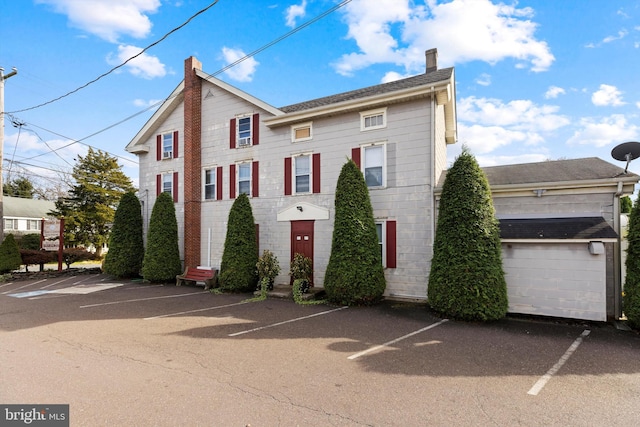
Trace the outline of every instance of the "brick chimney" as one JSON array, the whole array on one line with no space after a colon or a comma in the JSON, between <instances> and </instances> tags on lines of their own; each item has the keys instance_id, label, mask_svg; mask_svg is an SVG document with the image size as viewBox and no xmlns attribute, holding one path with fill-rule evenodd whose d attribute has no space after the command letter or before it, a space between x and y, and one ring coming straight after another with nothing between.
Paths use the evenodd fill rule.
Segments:
<instances>
[{"instance_id":1,"label":"brick chimney","mask_svg":"<svg viewBox=\"0 0 640 427\"><path fill-rule=\"evenodd\" d=\"M202 70L202 64L193 56L185 60L184 92L184 128L183 132L184 166L183 186L184 192L184 261L185 267L195 267L200 265L201 223L201 145L202 80L196 74L196 70Z\"/></svg>"},{"instance_id":2,"label":"brick chimney","mask_svg":"<svg viewBox=\"0 0 640 427\"><path fill-rule=\"evenodd\" d=\"M426 63L426 73L429 73L437 70L437 48L433 48L425 51Z\"/></svg>"}]
</instances>

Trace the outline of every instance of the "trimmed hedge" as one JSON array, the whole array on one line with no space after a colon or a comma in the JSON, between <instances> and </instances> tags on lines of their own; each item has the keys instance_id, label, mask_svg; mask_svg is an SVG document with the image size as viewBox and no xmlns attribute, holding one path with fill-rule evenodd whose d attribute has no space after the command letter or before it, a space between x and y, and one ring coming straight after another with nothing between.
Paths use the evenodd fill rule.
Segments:
<instances>
[{"instance_id":1,"label":"trimmed hedge","mask_svg":"<svg viewBox=\"0 0 640 427\"><path fill-rule=\"evenodd\" d=\"M235 292L245 292L257 289L258 277L256 266L258 259L258 250L255 225L250 202L248 196L242 192L235 200L229 213L227 229L219 277L220 289Z\"/></svg>"},{"instance_id":2,"label":"trimmed hedge","mask_svg":"<svg viewBox=\"0 0 640 427\"><path fill-rule=\"evenodd\" d=\"M40 250L41 246L41 234L31 233L23 235L20 239L19 244L20 249L35 250Z\"/></svg>"},{"instance_id":3,"label":"trimmed hedge","mask_svg":"<svg viewBox=\"0 0 640 427\"><path fill-rule=\"evenodd\" d=\"M368 189L362 173L353 160L349 160L342 168L337 182L335 200L335 218L330 257L325 274L324 285L328 300L334 303L349 305L369 305L380 301L386 286L378 240Z\"/></svg>"},{"instance_id":4,"label":"trimmed hedge","mask_svg":"<svg viewBox=\"0 0 640 427\"><path fill-rule=\"evenodd\" d=\"M22 262L18 246L13 234L7 234L0 246L0 274L4 274L20 268Z\"/></svg>"},{"instance_id":5,"label":"trimmed hedge","mask_svg":"<svg viewBox=\"0 0 640 427\"><path fill-rule=\"evenodd\" d=\"M109 250L105 256L104 267L105 273L113 275L117 277L135 277L140 275L144 254L143 234L142 229L143 225L140 202L133 192L127 192L122 197L115 213L114 222L109 241Z\"/></svg>"},{"instance_id":6,"label":"trimmed hedge","mask_svg":"<svg viewBox=\"0 0 640 427\"><path fill-rule=\"evenodd\" d=\"M170 194L166 192L162 192L158 196L153 207L149 225L147 240L147 245L143 261L142 274L144 279L153 282L162 282L175 281L176 276L182 272L182 264L180 258L178 243L178 231L175 207L173 200Z\"/></svg>"},{"instance_id":7,"label":"trimmed hedge","mask_svg":"<svg viewBox=\"0 0 640 427\"><path fill-rule=\"evenodd\" d=\"M625 264L626 268L626 275L623 296L623 311L627 319L629 326L640 329L640 206L638 198L634 204L629 217L628 233L627 237L628 243L627 256Z\"/></svg>"},{"instance_id":8,"label":"trimmed hedge","mask_svg":"<svg viewBox=\"0 0 640 427\"><path fill-rule=\"evenodd\" d=\"M499 319L505 316L508 308L506 283L502 266L502 256L498 222L495 216L495 212L487 179L474 157L465 148L448 171L441 196L431 269L428 286L428 302L434 310L446 316L466 320L479 320L483 321Z\"/></svg>"}]
</instances>

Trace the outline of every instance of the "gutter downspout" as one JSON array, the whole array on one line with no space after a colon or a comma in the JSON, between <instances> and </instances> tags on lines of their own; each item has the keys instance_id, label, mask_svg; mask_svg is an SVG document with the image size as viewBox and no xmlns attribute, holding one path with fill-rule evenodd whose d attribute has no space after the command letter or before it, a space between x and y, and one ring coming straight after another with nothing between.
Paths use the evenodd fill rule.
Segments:
<instances>
[{"instance_id":1,"label":"gutter downspout","mask_svg":"<svg viewBox=\"0 0 640 427\"><path fill-rule=\"evenodd\" d=\"M436 185L436 181L435 173L437 160L435 150L436 144L435 137L436 139L435 100L435 87L431 87L430 113L431 131L430 141L431 147L430 146L432 163L431 165L430 194L431 205L432 204L430 224L431 228L430 244L431 250L431 260L433 257L433 253L435 240L436 222L436 206L435 193L434 189Z\"/></svg>"},{"instance_id":2,"label":"gutter downspout","mask_svg":"<svg viewBox=\"0 0 640 427\"><path fill-rule=\"evenodd\" d=\"M622 271L622 265L621 261L622 257L622 247L621 243L622 239L622 234L620 216L620 197L623 193L623 185L622 181L618 181L617 185L617 190L613 198L613 219L614 229L619 236L614 244L613 256L614 272L614 284L613 288L614 292L614 320L619 320L622 316L622 288L623 284L621 283Z\"/></svg>"}]
</instances>

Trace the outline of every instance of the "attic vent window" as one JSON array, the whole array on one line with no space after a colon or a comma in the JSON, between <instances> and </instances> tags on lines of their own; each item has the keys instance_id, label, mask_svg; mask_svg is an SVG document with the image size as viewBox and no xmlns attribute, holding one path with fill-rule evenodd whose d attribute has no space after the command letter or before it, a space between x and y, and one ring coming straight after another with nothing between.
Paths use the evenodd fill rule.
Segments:
<instances>
[{"instance_id":1,"label":"attic vent window","mask_svg":"<svg viewBox=\"0 0 640 427\"><path fill-rule=\"evenodd\" d=\"M383 109L373 110L360 113L361 119L361 130L365 131L384 128L386 127L386 108Z\"/></svg>"},{"instance_id":2,"label":"attic vent window","mask_svg":"<svg viewBox=\"0 0 640 427\"><path fill-rule=\"evenodd\" d=\"M291 131L292 142L306 141L312 139L312 122L300 124L298 125L292 126Z\"/></svg>"}]
</instances>

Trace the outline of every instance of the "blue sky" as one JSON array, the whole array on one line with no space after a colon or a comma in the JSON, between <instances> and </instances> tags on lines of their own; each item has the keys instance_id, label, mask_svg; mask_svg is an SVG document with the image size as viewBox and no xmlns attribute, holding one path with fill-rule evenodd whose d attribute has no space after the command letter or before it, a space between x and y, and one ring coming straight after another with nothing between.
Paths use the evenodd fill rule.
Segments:
<instances>
[{"instance_id":1,"label":"blue sky","mask_svg":"<svg viewBox=\"0 0 640 427\"><path fill-rule=\"evenodd\" d=\"M0 64L7 73L17 66L18 74L5 81L5 131L3 177L24 175L40 184L54 182L61 176L58 170L70 171L78 154L83 155L89 146L117 155L124 171L138 184L137 159L123 150L152 114L150 106L167 96L182 81L184 59L196 55L208 74L215 74L229 64L295 29L300 30L216 76L276 107L388 81L424 72L424 50L437 47L440 67L456 67L458 142L447 153L451 163L465 143L482 166L595 156L625 167L610 157L611 148L620 143L640 140L640 2L621 0L522 0L518 1L460 0L352 0L306 28L300 26L341 3L337 0L123 0L22 0L3 3L0 19ZM90 82L158 40L212 3L216 3L128 64L68 96L49 102ZM631 164L630 170L640 174L640 160Z\"/></svg>"}]
</instances>

